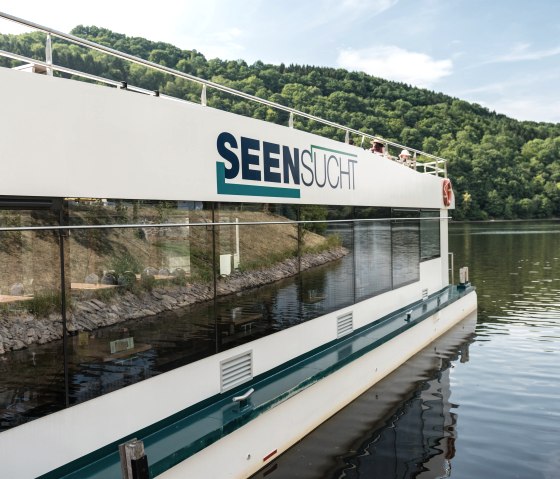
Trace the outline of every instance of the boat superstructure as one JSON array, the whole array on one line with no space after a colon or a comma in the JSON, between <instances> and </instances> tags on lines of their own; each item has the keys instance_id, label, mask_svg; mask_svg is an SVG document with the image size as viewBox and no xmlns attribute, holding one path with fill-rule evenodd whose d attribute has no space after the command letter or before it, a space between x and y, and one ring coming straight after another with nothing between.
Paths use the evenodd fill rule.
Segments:
<instances>
[{"instance_id":1,"label":"boat superstructure","mask_svg":"<svg viewBox=\"0 0 560 479\"><path fill-rule=\"evenodd\" d=\"M47 59L43 61L0 50L0 56L24 63L23 67L0 68L1 195L0 200L0 298L3 306L0 321L0 472L7 477L120 478L119 445L136 437L143 441L151 474L158 477L246 477L273 461L275 457L474 310L477 295L464 276L459 286L451 285L447 237L448 212L454 205L444 160L411 148L412 160L403 161L389 154L378 155L350 143L352 138L370 139L374 136L2 13L2 17L47 33ZM49 52L52 36L202 85L200 105L53 64ZM291 116L287 127L206 107L206 94L211 88L285 111ZM345 143L293 128L293 117L301 116L345 131ZM397 151L405 146L384 140L387 148ZM33 451L33 461L21 460L23 450Z\"/></svg>"}]
</instances>

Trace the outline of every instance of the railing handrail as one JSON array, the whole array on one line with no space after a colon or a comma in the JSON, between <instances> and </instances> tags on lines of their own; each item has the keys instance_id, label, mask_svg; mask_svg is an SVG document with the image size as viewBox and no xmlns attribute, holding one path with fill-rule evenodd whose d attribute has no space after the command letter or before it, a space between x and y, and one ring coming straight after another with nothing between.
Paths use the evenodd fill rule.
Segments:
<instances>
[{"instance_id":1,"label":"railing handrail","mask_svg":"<svg viewBox=\"0 0 560 479\"><path fill-rule=\"evenodd\" d=\"M133 224L129 223L96 225L62 225L40 226L0 227L0 233L5 232L40 231L60 231L83 230L108 229L157 228L211 227L238 226L286 225L313 224L336 223L361 223L384 222L419 221L447 221L450 217L423 217L425 218L413 217L406 218L367 218L361 219L357 218L332 220L293 220L281 221L283 220L271 221L207 222L202 221L190 223L141 223Z\"/></svg>"},{"instance_id":2,"label":"railing handrail","mask_svg":"<svg viewBox=\"0 0 560 479\"><path fill-rule=\"evenodd\" d=\"M44 26L0 11L0 17L16 23L57 37L76 44L85 47L158 71L191 81L244 99L258 103L330 126L337 129L365 138L373 139L378 138L388 145L402 149L406 149L424 157L434 159L436 165L448 163L446 159L388 140L318 117L290 107L255 96L208 80L155 63L96 43L91 41ZM435 173L443 173L447 176L446 165L442 169L437 166ZM54 65L44 62L33 61L53 69ZM56 66L61 71L65 67ZM113 80L104 80L109 84Z\"/></svg>"},{"instance_id":3,"label":"railing handrail","mask_svg":"<svg viewBox=\"0 0 560 479\"><path fill-rule=\"evenodd\" d=\"M61 66L13 53L0 50L0 57L5 57L24 62L28 64L37 65L45 68L54 70L102 83L119 88L122 88L122 83L124 82L108 79L102 77ZM193 102L167 95L154 91L128 84L126 88L127 90L144 94L154 96L179 102L194 104Z\"/></svg>"}]
</instances>

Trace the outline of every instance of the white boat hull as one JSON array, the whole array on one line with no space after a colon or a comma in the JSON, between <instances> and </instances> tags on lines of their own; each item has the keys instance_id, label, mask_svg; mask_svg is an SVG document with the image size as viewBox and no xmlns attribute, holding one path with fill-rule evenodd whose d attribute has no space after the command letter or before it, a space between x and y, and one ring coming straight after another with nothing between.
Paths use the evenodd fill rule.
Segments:
<instances>
[{"instance_id":1,"label":"white boat hull","mask_svg":"<svg viewBox=\"0 0 560 479\"><path fill-rule=\"evenodd\" d=\"M215 478L245 478L255 473L360 395L471 313L477 309L477 293L473 291L415 326L380 346L258 417L246 425L223 438L159 476L163 479L179 479L196 477Z\"/></svg>"}]
</instances>

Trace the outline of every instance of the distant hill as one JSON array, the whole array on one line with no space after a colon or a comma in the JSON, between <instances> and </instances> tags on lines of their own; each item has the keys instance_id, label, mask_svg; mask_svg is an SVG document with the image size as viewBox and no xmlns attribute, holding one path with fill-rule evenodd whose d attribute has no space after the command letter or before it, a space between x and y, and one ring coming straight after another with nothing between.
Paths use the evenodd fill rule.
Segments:
<instances>
[{"instance_id":1,"label":"distant hill","mask_svg":"<svg viewBox=\"0 0 560 479\"><path fill-rule=\"evenodd\" d=\"M208 60L196 50L182 50L172 45L119 34L103 28L78 26L72 31L74 35L279 103L343 124L358 130L384 137L449 159L448 169L457 197L456 219L521 218L560 217L560 124L518 121L471 103L439 93L347 70L301 65L269 65L258 61L249 66L245 61ZM166 75L55 39L53 43L53 60L57 64L164 93L196 102L200 101L200 87L187 81ZM288 122L288 114L212 91L208 91L208 105L241 114L284 124ZM0 48L44 60L45 36L39 32L20 35L0 35ZM296 118L294 126L343 141L344 132ZM0 66L12 66L16 63L0 58Z\"/></svg>"}]
</instances>

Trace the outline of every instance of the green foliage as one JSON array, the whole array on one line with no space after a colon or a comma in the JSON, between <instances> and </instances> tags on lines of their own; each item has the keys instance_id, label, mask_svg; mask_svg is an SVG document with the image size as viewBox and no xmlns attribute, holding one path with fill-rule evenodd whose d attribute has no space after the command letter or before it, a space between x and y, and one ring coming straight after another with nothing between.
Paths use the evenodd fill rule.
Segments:
<instances>
[{"instance_id":1,"label":"green foliage","mask_svg":"<svg viewBox=\"0 0 560 479\"><path fill-rule=\"evenodd\" d=\"M328 209L326 206L318 205L304 205L300 207L300 219L303 221L327 221ZM322 235L326 230L327 223L302 223L302 237L305 232L308 231L314 232Z\"/></svg>"},{"instance_id":2,"label":"green foliage","mask_svg":"<svg viewBox=\"0 0 560 479\"><path fill-rule=\"evenodd\" d=\"M190 245L191 271L191 278L193 282L211 282L213 279L213 267L217 268L217 264L213 266L212 255L212 250L206 245L195 242Z\"/></svg>"},{"instance_id":3,"label":"green foliage","mask_svg":"<svg viewBox=\"0 0 560 479\"><path fill-rule=\"evenodd\" d=\"M161 224L167 222L170 214L173 209L173 203L171 202L161 201L156 203L155 207L157 214L157 221Z\"/></svg>"},{"instance_id":4,"label":"green foliage","mask_svg":"<svg viewBox=\"0 0 560 479\"><path fill-rule=\"evenodd\" d=\"M127 251L123 253L115 256L113 256L111 261L109 265L109 270L114 271L117 277L122 275L127 272L140 273L143 267L139 260Z\"/></svg>"},{"instance_id":5,"label":"green foliage","mask_svg":"<svg viewBox=\"0 0 560 479\"><path fill-rule=\"evenodd\" d=\"M175 284L180 286L184 286L188 284L188 279L187 275L185 271L181 269L174 271L174 277L172 281L174 285Z\"/></svg>"},{"instance_id":6,"label":"green foliage","mask_svg":"<svg viewBox=\"0 0 560 479\"><path fill-rule=\"evenodd\" d=\"M556 124L517 121L482 107L439 93L373 77L364 73L305 65L271 65L257 61L252 66L241 60L233 61L216 59L208 60L196 50L182 50L172 45L124 35L93 26L77 26L73 34L181 71L214 81L266 99L414 147L449 159L448 170L457 199L457 210L453 217L466 219L547 217L560 215L560 125ZM71 68L196 102L200 101L201 87L193 83L76 46L57 39L53 43L53 63ZM211 90L207 92L208 106L286 125L290 116L286 113ZM44 59L45 34L36 32L22 35L0 35L0 48L34 58ZM304 119L295 117L295 127L340 140L345 137L342 131ZM138 216L120 204L117 213L122 219ZM101 250L109 247L105 237L99 237L93 243ZM169 216L164 204L158 210L159 221L164 222ZM16 66L18 61L1 58L0 66ZM310 218L321 217L320 212L309 212ZM101 213L97 219L100 224L104 221ZM355 137L353 142L360 144L361 138Z\"/></svg>"},{"instance_id":7,"label":"green foliage","mask_svg":"<svg viewBox=\"0 0 560 479\"><path fill-rule=\"evenodd\" d=\"M142 273L140 283L140 288L147 291L150 291L155 287L156 281L155 277L151 275Z\"/></svg>"},{"instance_id":8,"label":"green foliage","mask_svg":"<svg viewBox=\"0 0 560 479\"><path fill-rule=\"evenodd\" d=\"M50 313L60 312L61 297L59 291L47 291L45 292L38 292L34 294L33 298L25 302L26 309L32 314L38 317L47 317Z\"/></svg>"}]
</instances>

